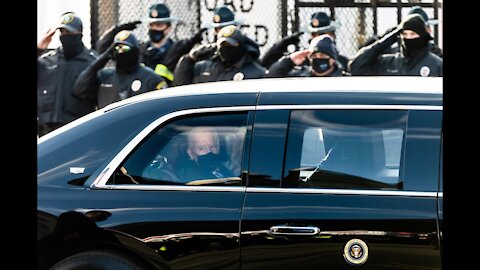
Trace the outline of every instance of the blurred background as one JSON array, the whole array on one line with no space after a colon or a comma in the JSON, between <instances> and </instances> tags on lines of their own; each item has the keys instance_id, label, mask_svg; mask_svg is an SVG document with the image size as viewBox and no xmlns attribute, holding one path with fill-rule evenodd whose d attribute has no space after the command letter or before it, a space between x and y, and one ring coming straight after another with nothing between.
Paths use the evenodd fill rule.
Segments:
<instances>
[{"instance_id":1,"label":"blurred background","mask_svg":"<svg viewBox=\"0 0 480 270\"><path fill-rule=\"evenodd\" d=\"M173 35L174 40L191 37L201 27L212 21L214 8L225 4L235 12L236 18L242 22L241 27L243 32L259 43L262 54L276 42L283 37L297 31L305 31L313 12L324 11L341 26L336 31L338 49L340 53L350 58L367 39L375 34L381 35L388 29L398 24L414 5L420 5L431 19L439 19L439 24L433 26L435 42L442 48L442 4L443 0L287 0L167 0L163 1L147 0L37 0L37 42L49 28L58 25L61 14L68 11L74 12L82 18L84 26L83 37L84 44L88 47L92 47L105 30L112 26L131 21L146 19L149 6L155 3L164 3L169 6L172 16L177 18ZM144 23L133 31L140 40L147 40L148 23ZM205 33L204 43L213 41L212 30ZM308 35L303 35L299 45L303 47L308 47ZM60 45L58 35L54 37L49 47L54 48Z\"/></svg>"}]
</instances>

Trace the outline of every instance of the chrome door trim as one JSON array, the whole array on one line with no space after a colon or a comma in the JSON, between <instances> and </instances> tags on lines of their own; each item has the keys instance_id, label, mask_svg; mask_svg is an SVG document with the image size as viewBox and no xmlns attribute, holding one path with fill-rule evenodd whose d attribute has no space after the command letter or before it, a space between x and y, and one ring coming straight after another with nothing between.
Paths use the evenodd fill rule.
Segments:
<instances>
[{"instance_id":1,"label":"chrome door trim","mask_svg":"<svg viewBox=\"0 0 480 270\"><path fill-rule=\"evenodd\" d=\"M412 191L408 191L380 190L372 190L338 189L333 189L311 188L271 188L247 187L246 192L249 193L281 193L304 194L321 194L344 195L359 195L382 196L392 196L415 197L426 197L437 198L437 192L426 192Z\"/></svg>"},{"instance_id":2,"label":"chrome door trim","mask_svg":"<svg viewBox=\"0 0 480 270\"><path fill-rule=\"evenodd\" d=\"M443 106L427 105L354 105L345 104L343 105L260 105L256 107L256 110L272 110L277 109L275 110L286 109L296 110L319 109L351 109L370 110L368 109L376 110L380 110L384 109L389 110L443 110Z\"/></svg>"}]
</instances>

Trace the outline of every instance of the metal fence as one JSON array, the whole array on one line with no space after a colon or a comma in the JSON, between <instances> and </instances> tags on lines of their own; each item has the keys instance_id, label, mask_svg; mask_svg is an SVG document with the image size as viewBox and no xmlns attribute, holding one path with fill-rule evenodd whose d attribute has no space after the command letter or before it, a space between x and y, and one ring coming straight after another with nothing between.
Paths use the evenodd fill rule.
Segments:
<instances>
[{"instance_id":1,"label":"metal fence","mask_svg":"<svg viewBox=\"0 0 480 270\"><path fill-rule=\"evenodd\" d=\"M430 18L438 19L441 11L441 3L437 0L416 1L386 0L267 0L166 0L162 1L148 0L91 0L92 36L92 46L105 30L114 25L147 18L148 8L155 3L165 3L170 9L172 15L179 20L174 23L173 40L190 37L206 23L212 21L214 8L223 5L229 6L235 13L237 18L242 22L241 29L248 36L257 41L260 46L262 54L282 37L297 31L304 31L308 25L312 14L318 11L326 12L334 20L341 24L336 33L339 52L351 58L365 40L375 34L381 34L401 21L402 17L406 15L412 6L421 5ZM146 41L148 28L147 24L142 24L133 32L142 41ZM300 40L300 47L307 47L310 37L306 33ZM213 41L213 31L205 33L204 42ZM434 38L438 43L439 26L434 26Z\"/></svg>"}]
</instances>

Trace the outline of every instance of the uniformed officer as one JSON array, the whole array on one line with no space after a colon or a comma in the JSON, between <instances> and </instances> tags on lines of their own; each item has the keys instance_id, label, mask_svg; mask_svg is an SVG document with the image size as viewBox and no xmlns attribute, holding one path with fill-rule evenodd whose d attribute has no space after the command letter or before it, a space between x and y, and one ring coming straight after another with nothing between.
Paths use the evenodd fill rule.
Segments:
<instances>
[{"instance_id":1,"label":"uniformed officer","mask_svg":"<svg viewBox=\"0 0 480 270\"><path fill-rule=\"evenodd\" d=\"M426 24L420 15L416 14L407 15L398 27L394 30L372 44L361 49L357 53L350 63L351 75L392 75L415 76L443 76L443 59L429 51L429 42L432 38L427 31ZM400 52L393 54L382 54L383 51L397 41L397 34L400 34L401 41Z\"/></svg>"},{"instance_id":2,"label":"uniformed officer","mask_svg":"<svg viewBox=\"0 0 480 270\"><path fill-rule=\"evenodd\" d=\"M152 69L158 74L162 76L170 86L173 80L173 72L181 56L189 52L196 43L200 43L203 37L202 35L206 28L200 29L195 35L188 39L175 41L169 37L173 29L172 23L176 20L171 14L167 5L160 3L149 6L147 18L141 21L135 21L119 25L110 29L104 33L98 42L98 49L100 53L106 50L112 42L115 35L122 30L134 30L140 22L146 22L149 28L148 30L149 40L139 45L140 53L140 61Z\"/></svg>"},{"instance_id":3,"label":"uniformed officer","mask_svg":"<svg viewBox=\"0 0 480 270\"><path fill-rule=\"evenodd\" d=\"M330 19L330 17L324 12L317 12L312 14L307 30L310 34L310 43L312 39L316 37L321 35L326 34L330 35L335 44L336 37L335 32L339 25L336 21ZM275 44L266 52L261 61L262 66L268 68L285 54L289 45L298 43L303 32L296 32L289 36L285 37L277 43ZM337 60L343 69L347 71L347 67L349 59L345 56L338 53L338 49L336 47L338 59ZM303 64L309 64L307 62Z\"/></svg>"},{"instance_id":4,"label":"uniformed officer","mask_svg":"<svg viewBox=\"0 0 480 270\"><path fill-rule=\"evenodd\" d=\"M92 63L97 57L96 53L86 48L82 41L82 35L83 25L81 19L71 11L62 15L60 24L58 27L50 29L38 44L38 52L40 56L38 59L37 84L37 130L39 137L75 119L95 110L94 100L78 98L73 93L73 89L74 83L80 73ZM45 51L50 43L54 34L58 29L60 32L60 40L62 45L58 48L45 53Z\"/></svg>"},{"instance_id":5,"label":"uniformed officer","mask_svg":"<svg viewBox=\"0 0 480 270\"><path fill-rule=\"evenodd\" d=\"M222 28L218 34L217 40L215 44L211 44L201 45L194 48L186 55L182 56L175 72L175 77L173 85L181 85L193 83L217 81L263 78L265 74L265 70L258 62L258 57L260 53L258 44L241 33L241 31L233 25L229 25ZM209 53L212 49L215 50L215 55L211 58L197 62L198 59L202 59L202 54Z\"/></svg>"},{"instance_id":6,"label":"uniformed officer","mask_svg":"<svg viewBox=\"0 0 480 270\"><path fill-rule=\"evenodd\" d=\"M169 37L169 33L173 30L172 22L176 19L171 16L169 8L164 4L155 4L150 7L148 15L149 29L148 33L150 40L140 46L141 60L146 65L155 70L155 72L165 78L170 85L173 80L173 73L178 62L181 56L189 52L196 43L200 43L203 38L202 33L207 29L201 29L191 38L178 41L174 41Z\"/></svg>"},{"instance_id":7,"label":"uniformed officer","mask_svg":"<svg viewBox=\"0 0 480 270\"><path fill-rule=\"evenodd\" d=\"M282 58L270 67L270 69L266 77L314 77L312 76L321 77L325 77L342 76L346 74L338 63L338 55L331 36L325 34L316 37L312 40L308 49L295 52ZM310 65L302 65L307 60Z\"/></svg>"},{"instance_id":8,"label":"uniformed officer","mask_svg":"<svg viewBox=\"0 0 480 270\"><path fill-rule=\"evenodd\" d=\"M410 10L408 14L419 14L426 23L427 27L427 32L432 36L433 31L431 27L433 25L434 25L438 24L438 20L428 18L428 16L425 11L420 7L422 6L413 6ZM443 53L439 46L432 41L434 40L430 40L428 44L430 52L431 52L442 58L443 58Z\"/></svg>"},{"instance_id":9,"label":"uniformed officer","mask_svg":"<svg viewBox=\"0 0 480 270\"><path fill-rule=\"evenodd\" d=\"M166 82L150 68L139 64L139 45L135 36L129 31L123 30L114 37L114 43L94 62L84 71L80 75L75 83L74 92L77 96L85 98L96 99L99 109L111 103L139 94L152 90L166 88ZM102 69L111 57L115 62L115 67L106 68Z\"/></svg>"},{"instance_id":10,"label":"uniformed officer","mask_svg":"<svg viewBox=\"0 0 480 270\"><path fill-rule=\"evenodd\" d=\"M198 62L202 60L209 59L215 55L215 45L214 45L217 40L218 33L223 27L231 25L237 26L241 23L235 19L235 14L231 9L226 6L221 6L214 9L214 15L211 22L207 23L205 27L207 29L213 29L212 33L214 37L213 39L214 43L205 45L200 54L197 49L197 56L196 61ZM210 38L207 40L211 40Z\"/></svg>"},{"instance_id":11,"label":"uniformed officer","mask_svg":"<svg viewBox=\"0 0 480 270\"><path fill-rule=\"evenodd\" d=\"M419 6L413 6L409 11L408 15L413 14L419 14L426 23L427 27L427 32L432 36L433 31L430 25L434 25L438 24L438 20L434 19L430 19L424 10ZM384 34L380 35L374 35L367 39L364 44L361 45L359 49L363 47L367 46L380 39L384 36L397 29L397 26L395 26L386 30ZM442 50L438 45L434 43L433 39L429 40L428 44L430 52L442 58L443 58L443 54ZM391 47L384 49L383 54L393 53L392 54L396 53L400 51L400 47L398 46L399 42L395 42ZM398 40L400 38L397 36ZM400 42L401 44L401 39Z\"/></svg>"}]
</instances>

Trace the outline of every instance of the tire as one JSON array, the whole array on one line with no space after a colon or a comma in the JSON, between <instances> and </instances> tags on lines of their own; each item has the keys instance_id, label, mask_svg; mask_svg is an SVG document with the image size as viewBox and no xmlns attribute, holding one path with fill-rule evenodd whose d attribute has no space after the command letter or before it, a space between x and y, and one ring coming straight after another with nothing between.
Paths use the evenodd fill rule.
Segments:
<instances>
[{"instance_id":1,"label":"tire","mask_svg":"<svg viewBox=\"0 0 480 270\"><path fill-rule=\"evenodd\" d=\"M127 259L124 255L112 251L102 250L94 250L78 253L66 258L54 265L50 270L88 270L86 269L95 270L140 270L145 269L138 264L132 260Z\"/></svg>"}]
</instances>

